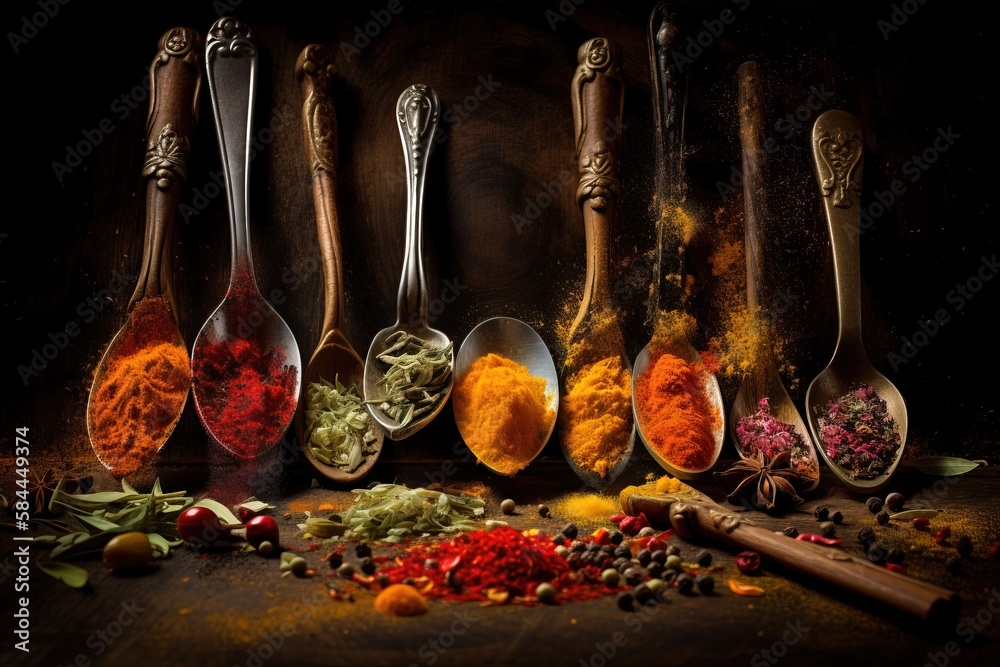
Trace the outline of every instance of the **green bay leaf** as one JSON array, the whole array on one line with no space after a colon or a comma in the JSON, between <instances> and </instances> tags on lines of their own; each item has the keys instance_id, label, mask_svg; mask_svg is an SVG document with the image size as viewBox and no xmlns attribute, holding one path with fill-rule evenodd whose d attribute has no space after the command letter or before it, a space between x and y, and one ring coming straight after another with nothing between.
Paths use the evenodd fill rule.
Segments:
<instances>
[{"instance_id":1,"label":"green bay leaf","mask_svg":"<svg viewBox=\"0 0 1000 667\"><path fill-rule=\"evenodd\" d=\"M89 576L88 572L82 568L68 563L53 561L37 563L40 570L61 581L71 588L82 588L87 585Z\"/></svg>"},{"instance_id":2,"label":"green bay leaf","mask_svg":"<svg viewBox=\"0 0 1000 667\"><path fill-rule=\"evenodd\" d=\"M903 462L903 466L912 468L929 475L946 477L964 474L978 467L987 465L986 460L968 460L963 458L946 456L929 456Z\"/></svg>"}]
</instances>

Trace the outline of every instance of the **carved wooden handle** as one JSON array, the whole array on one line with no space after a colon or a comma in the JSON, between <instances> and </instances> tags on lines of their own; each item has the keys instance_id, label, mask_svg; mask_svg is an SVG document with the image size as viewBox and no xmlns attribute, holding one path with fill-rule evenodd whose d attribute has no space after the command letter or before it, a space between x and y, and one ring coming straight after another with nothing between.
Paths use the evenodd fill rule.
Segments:
<instances>
[{"instance_id":1,"label":"carved wooden handle","mask_svg":"<svg viewBox=\"0 0 1000 667\"><path fill-rule=\"evenodd\" d=\"M146 229L142 264L136 289L130 301L129 309L143 297L165 295L172 305L171 259L173 231L190 155L190 145L197 119L197 111L201 82L201 36L191 28L177 27L166 32L159 41L158 52L150 67L151 89L146 135L146 153L141 176L146 182Z\"/></svg>"}]
</instances>

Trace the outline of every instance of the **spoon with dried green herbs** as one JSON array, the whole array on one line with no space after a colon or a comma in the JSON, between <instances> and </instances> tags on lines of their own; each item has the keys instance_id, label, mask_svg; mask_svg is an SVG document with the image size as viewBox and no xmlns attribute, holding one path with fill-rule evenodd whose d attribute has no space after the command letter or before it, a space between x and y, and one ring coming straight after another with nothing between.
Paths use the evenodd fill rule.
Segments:
<instances>
[{"instance_id":1,"label":"spoon with dried green herbs","mask_svg":"<svg viewBox=\"0 0 1000 667\"><path fill-rule=\"evenodd\" d=\"M380 331L371 344L365 366L364 393L370 413L391 440L402 440L426 426L443 408L453 387L453 344L447 335L428 326L428 296L422 260L422 206L426 174L432 139L438 124L441 106L436 94L429 86L414 84L401 94L396 107L396 119L403 147L407 173L407 215L404 260L397 301L397 318L395 324Z\"/></svg>"},{"instance_id":2,"label":"spoon with dried green herbs","mask_svg":"<svg viewBox=\"0 0 1000 667\"><path fill-rule=\"evenodd\" d=\"M351 483L365 476L371 470L381 451L385 435L366 410L363 397L364 362L344 334L344 304L342 258L336 198L337 145L337 120L329 90L335 71L327 49L314 43L306 47L297 60L295 72L301 86L305 153L309 162L324 280L324 316L319 343L307 365L303 377L303 390L295 417L297 437L305 457L321 475L335 482Z\"/></svg>"}]
</instances>

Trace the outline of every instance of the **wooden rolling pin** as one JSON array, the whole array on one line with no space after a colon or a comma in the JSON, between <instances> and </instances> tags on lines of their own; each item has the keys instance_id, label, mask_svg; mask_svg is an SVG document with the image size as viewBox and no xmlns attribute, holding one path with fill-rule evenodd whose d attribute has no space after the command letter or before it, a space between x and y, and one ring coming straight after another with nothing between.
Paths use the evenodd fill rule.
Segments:
<instances>
[{"instance_id":1,"label":"wooden rolling pin","mask_svg":"<svg viewBox=\"0 0 1000 667\"><path fill-rule=\"evenodd\" d=\"M644 513L651 523L662 527L671 526L680 537L692 541L700 538L754 551L769 560L883 603L929 622L955 624L962 602L954 592L889 570L864 560L853 557L838 548L792 539L755 525L716 503L703 494L678 480L669 480L669 491L658 491L656 483L627 487L620 492L622 510L629 515Z\"/></svg>"}]
</instances>

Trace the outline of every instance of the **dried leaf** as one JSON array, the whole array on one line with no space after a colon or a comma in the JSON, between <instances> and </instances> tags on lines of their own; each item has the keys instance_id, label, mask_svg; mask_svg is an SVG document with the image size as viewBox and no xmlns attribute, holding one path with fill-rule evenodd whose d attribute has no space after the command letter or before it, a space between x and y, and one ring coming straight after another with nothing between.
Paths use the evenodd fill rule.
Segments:
<instances>
[{"instance_id":1,"label":"dried leaf","mask_svg":"<svg viewBox=\"0 0 1000 667\"><path fill-rule=\"evenodd\" d=\"M44 572L61 581L71 588L82 588L87 585L89 576L88 572L82 568L68 563L54 561L38 562L38 567Z\"/></svg>"},{"instance_id":2,"label":"dried leaf","mask_svg":"<svg viewBox=\"0 0 1000 667\"><path fill-rule=\"evenodd\" d=\"M957 457L939 456L928 456L907 461L902 464L906 467L913 468L924 474L946 477L964 474L978 467L988 465L986 460L969 460Z\"/></svg>"},{"instance_id":3,"label":"dried leaf","mask_svg":"<svg viewBox=\"0 0 1000 667\"><path fill-rule=\"evenodd\" d=\"M731 591L736 595L750 597L759 597L765 595L764 589L756 586L741 583L733 579L729 579L728 584Z\"/></svg>"},{"instance_id":4,"label":"dried leaf","mask_svg":"<svg viewBox=\"0 0 1000 667\"><path fill-rule=\"evenodd\" d=\"M206 507L215 513L218 518L224 523L233 524L240 524L242 523L225 505L209 498L205 498L195 503L192 507Z\"/></svg>"},{"instance_id":5,"label":"dried leaf","mask_svg":"<svg viewBox=\"0 0 1000 667\"><path fill-rule=\"evenodd\" d=\"M917 518L933 519L943 511L939 510L927 509L923 510L919 509L909 510L890 515L890 520L911 520Z\"/></svg>"}]
</instances>

